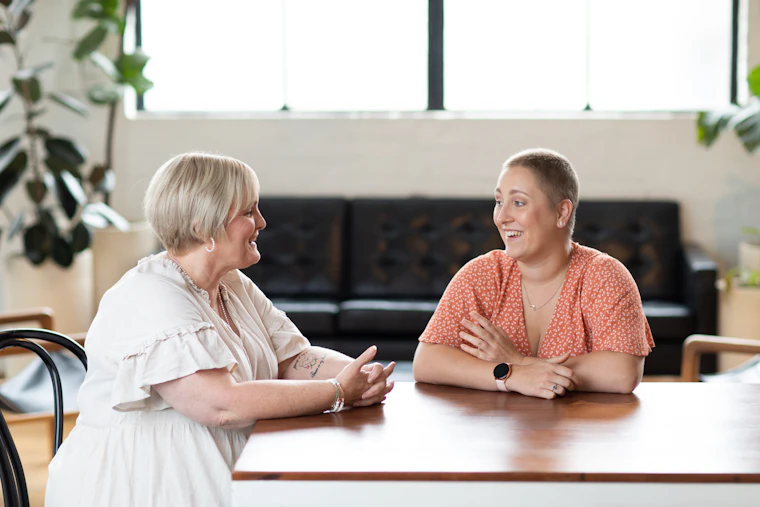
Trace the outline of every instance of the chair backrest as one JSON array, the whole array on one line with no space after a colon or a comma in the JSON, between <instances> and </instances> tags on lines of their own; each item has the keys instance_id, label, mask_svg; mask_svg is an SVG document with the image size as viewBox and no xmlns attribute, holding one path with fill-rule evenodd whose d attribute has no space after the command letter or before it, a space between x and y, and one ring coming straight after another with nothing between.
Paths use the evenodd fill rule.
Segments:
<instances>
[{"instance_id":1,"label":"chair backrest","mask_svg":"<svg viewBox=\"0 0 760 507\"><path fill-rule=\"evenodd\" d=\"M53 456L61 445L63 434L63 404L62 387L59 374L55 364L50 355L39 342L52 343L68 350L78 358L87 370L87 360L84 348L75 341L66 336L52 331L39 329L12 329L0 331L0 350L10 347L19 347L30 351L38 355L49 371L53 384L54 406L54 423ZM29 507L28 494L22 465L15 445L4 417L0 414L0 477L2 481L3 498L6 506L20 506Z\"/></svg>"}]
</instances>

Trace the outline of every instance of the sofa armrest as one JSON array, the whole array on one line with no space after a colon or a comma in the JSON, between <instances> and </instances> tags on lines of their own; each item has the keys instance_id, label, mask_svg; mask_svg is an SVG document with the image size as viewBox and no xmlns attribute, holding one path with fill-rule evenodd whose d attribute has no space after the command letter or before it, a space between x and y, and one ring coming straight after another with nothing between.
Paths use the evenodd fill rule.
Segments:
<instances>
[{"instance_id":1,"label":"sofa armrest","mask_svg":"<svg viewBox=\"0 0 760 507\"><path fill-rule=\"evenodd\" d=\"M700 335L692 335L684 341L682 352L681 380L685 382L693 382L699 380L699 360L702 354L708 353L727 352L734 352L755 354L760 353L760 341L756 340L737 338L716 336Z\"/></svg>"},{"instance_id":2,"label":"sofa armrest","mask_svg":"<svg viewBox=\"0 0 760 507\"><path fill-rule=\"evenodd\" d=\"M701 334L717 334L717 290L716 285L717 265L707 254L701 246L694 244L685 244L684 249L683 296L685 304L690 308L695 319L695 332Z\"/></svg>"}]
</instances>

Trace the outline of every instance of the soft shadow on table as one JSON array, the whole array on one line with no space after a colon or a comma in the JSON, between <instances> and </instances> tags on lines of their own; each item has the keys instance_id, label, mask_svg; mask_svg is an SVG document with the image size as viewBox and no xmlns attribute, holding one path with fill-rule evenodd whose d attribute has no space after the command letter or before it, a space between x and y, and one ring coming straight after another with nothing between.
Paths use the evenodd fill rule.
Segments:
<instances>
[{"instance_id":1,"label":"soft shadow on table","mask_svg":"<svg viewBox=\"0 0 760 507\"><path fill-rule=\"evenodd\" d=\"M619 419L633 416L639 408L641 400L634 394L623 394L572 392L553 400L548 400L529 397L516 393L507 393L484 391L455 387L418 383L414 385L417 393L458 407L471 415L483 414L495 412L509 412L518 417L522 414L544 413L548 417L584 419Z\"/></svg>"},{"instance_id":2,"label":"soft shadow on table","mask_svg":"<svg viewBox=\"0 0 760 507\"><path fill-rule=\"evenodd\" d=\"M296 417L283 419L274 419L258 421L255 426L255 432L259 434L274 433L285 431L294 432L292 431L306 430L313 431L314 429L339 427L352 431L360 431L368 426L383 425L385 422L384 405L388 400L386 402L368 407L352 408L339 413L325 413L316 415Z\"/></svg>"}]
</instances>

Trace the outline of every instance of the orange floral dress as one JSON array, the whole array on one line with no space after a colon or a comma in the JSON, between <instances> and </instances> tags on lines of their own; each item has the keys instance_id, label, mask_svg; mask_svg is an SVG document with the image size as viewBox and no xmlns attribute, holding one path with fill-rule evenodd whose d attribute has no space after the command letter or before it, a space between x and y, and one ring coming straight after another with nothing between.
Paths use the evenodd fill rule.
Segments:
<instances>
[{"instance_id":1,"label":"orange floral dress","mask_svg":"<svg viewBox=\"0 0 760 507\"><path fill-rule=\"evenodd\" d=\"M541 358L555 357L566 352L576 356L595 351L616 351L638 356L648 356L654 344L650 329L643 311L639 291L631 275L622 263L608 255L594 249L573 243L573 251L569 268L550 322L537 354ZM503 328L518 350L525 356L532 356L525 325L521 286L521 276L517 262L501 250L494 250L470 261L456 274L446 289L434 314L420 338L421 342L444 344L458 348L463 342L458 333L467 330L460 322L475 310L494 324Z\"/></svg>"}]
</instances>

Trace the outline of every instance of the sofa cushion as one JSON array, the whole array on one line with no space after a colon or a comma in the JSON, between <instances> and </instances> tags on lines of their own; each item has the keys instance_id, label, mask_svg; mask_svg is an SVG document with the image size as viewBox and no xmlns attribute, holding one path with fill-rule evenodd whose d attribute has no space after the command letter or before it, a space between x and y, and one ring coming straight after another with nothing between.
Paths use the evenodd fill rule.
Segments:
<instances>
[{"instance_id":1,"label":"sofa cushion","mask_svg":"<svg viewBox=\"0 0 760 507\"><path fill-rule=\"evenodd\" d=\"M692 313L687 306L682 304L663 301L643 301L642 305L654 339L656 347L659 340L676 339L680 342L684 341L685 337L694 332L694 321Z\"/></svg>"},{"instance_id":2,"label":"sofa cushion","mask_svg":"<svg viewBox=\"0 0 760 507\"><path fill-rule=\"evenodd\" d=\"M305 301L276 299L272 301L275 306L286 314L307 338L311 336L334 336L336 332L336 317L339 311L339 307L337 303L324 301Z\"/></svg>"},{"instance_id":3,"label":"sofa cushion","mask_svg":"<svg viewBox=\"0 0 760 507\"><path fill-rule=\"evenodd\" d=\"M343 284L342 270L346 213L346 203L343 199L331 198L264 198L260 206L262 214L267 221L267 226L260 234L257 244L262 256L260 262L242 271L249 277L270 297L317 297L338 298Z\"/></svg>"},{"instance_id":4,"label":"sofa cushion","mask_svg":"<svg viewBox=\"0 0 760 507\"><path fill-rule=\"evenodd\" d=\"M358 199L351 204L351 219L349 245L350 272L349 297L374 298L412 298L439 299L452 277L466 262L479 255L498 248L503 248L503 243L492 220L493 200L435 199L412 198L408 199Z\"/></svg>"},{"instance_id":5,"label":"sofa cushion","mask_svg":"<svg viewBox=\"0 0 760 507\"><path fill-rule=\"evenodd\" d=\"M358 333L378 335L401 334L417 337L422 333L437 307L437 301L409 300L399 300L395 301L383 300L348 300L340 304L340 311L338 317L338 328L341 333Z\"/></svg>"},{"instance_id":6,"label":"sofa cushion","mask_svg":"<svg viewBox=\"0 0 760 507\"><path fill-rule=\"evenodd\" d=\"M583 201L578 205L574 240L584 245L600 250L621 261L630 271L638 286L643 300L651 299L677 301L680 296L680 269L682 257L678 203L670 201Z\"/></svg>"}]
</instances>

